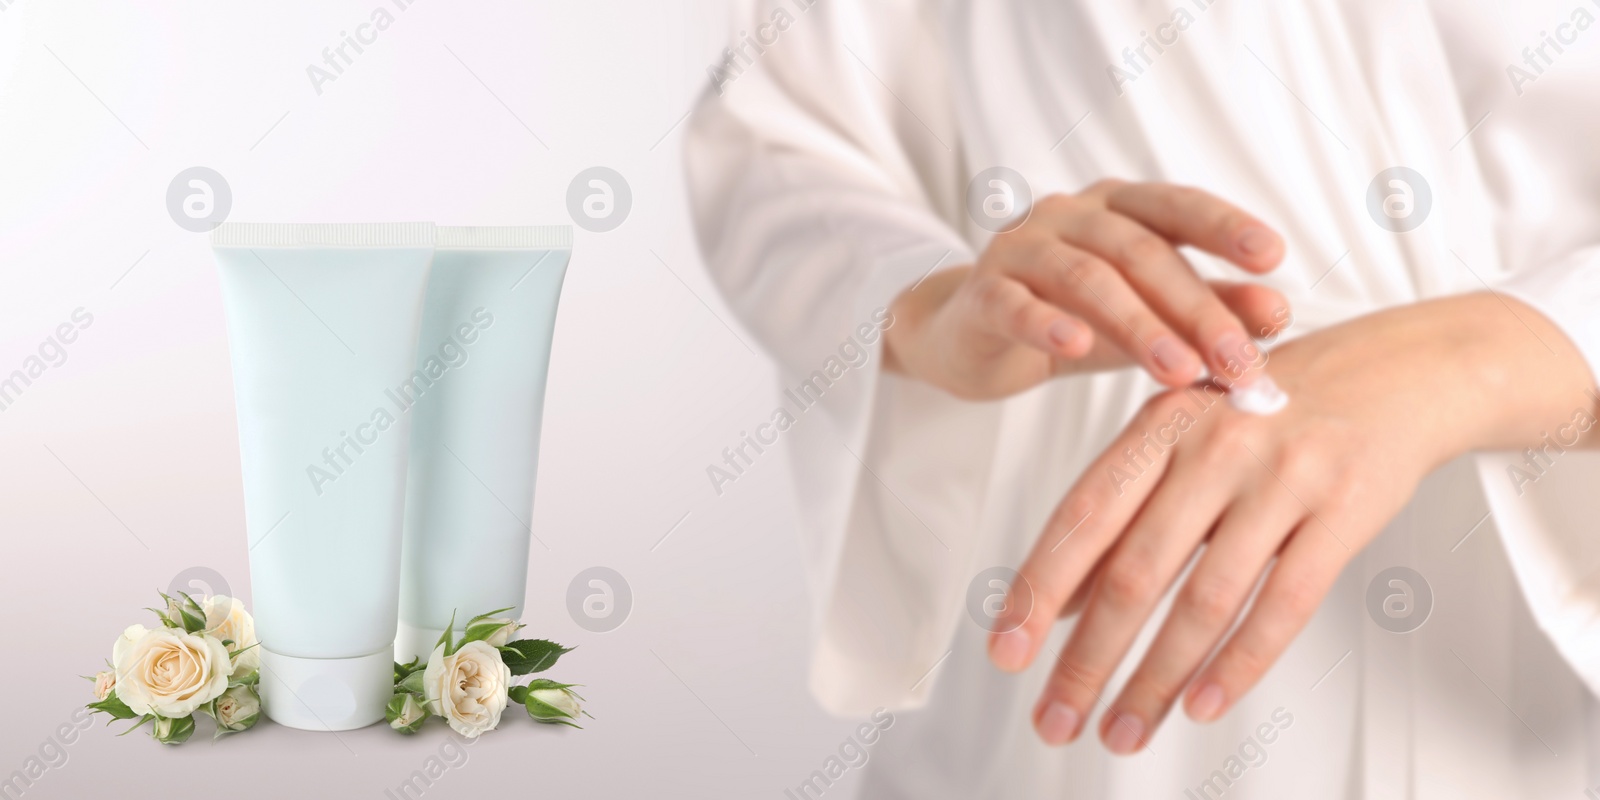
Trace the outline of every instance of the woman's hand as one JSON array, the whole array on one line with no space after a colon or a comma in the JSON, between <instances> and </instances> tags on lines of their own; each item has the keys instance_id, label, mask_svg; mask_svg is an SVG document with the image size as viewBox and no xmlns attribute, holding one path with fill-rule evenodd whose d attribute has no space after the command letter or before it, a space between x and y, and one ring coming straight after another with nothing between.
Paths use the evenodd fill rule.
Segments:
<instances>
[{"instance_id":1,"label":"woman's hand","mask_svg":"<svg viewBox=\"0 0 1600 800\"><path fill-rule=\"evenodd\" d=\"M885 366L969 399L993 399L1020 392L1059 374L1138 364L1167 386L1188 385L1206 367L1215 375L1234 376L1252 337L1268 336L1289 317L1285 301L1277 292L1258 285L1203 282L1176 247L1190 244L1257 274L1270 271L1281 261L1285 246L1276 233L1245 212L1200 190L1165 184L1104 181L1077 195L1053 195L1036 203L1024 225L994 238L975 266L956 267L936 273L896 299L892 308L897 323L886 332Z\"/></svg>"},{"instance_id":2,"label":"woman's hand","mask_svg":"<svg viewBox=\"0 0 1600 800\"><path fill-rule=\"evenodd\" d=\"M1219 390L1209 384L1156 395L1066 495L1029 557L1007 603L1010 615L990 642L990 656L1003 670L1020 671L1037 656L1054 621L1081 587L1088 597L1082 617L1061 653L1048 652L1055 666L1034 714L1038 734L1052 745L1074 740L1151 612L1202 543L1206 545L1146 655L1100 722L1100 736L1112 752L1131 753L1143 747L1186 687L1185 709L1197 721L1215 720L1257 682L1311 617L1346 563L1406 504L1420 480L1439 465L1470 449L1534 447L1549 432L1564 446L1595 424L1594 377L1572 343L1542 316L1514 300L1485 293L1444 299L1374 314L1287 344L1270 355L1274 379L1290 395L1287 407L1271 417L1236 412ZM1238 629L1217 649L1265 572L1266 581Z\"/></svg>"}]
</instances>

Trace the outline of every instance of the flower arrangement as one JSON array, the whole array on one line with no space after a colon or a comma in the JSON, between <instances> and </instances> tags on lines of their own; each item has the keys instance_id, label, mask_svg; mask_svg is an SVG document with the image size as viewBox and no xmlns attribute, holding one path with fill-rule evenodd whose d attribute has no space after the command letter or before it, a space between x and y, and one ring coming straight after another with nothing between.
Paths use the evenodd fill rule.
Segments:
<instances>
[{"instance_id":1,"label":"flower arrangement","mask_svg":"<svg viewBox=\"0 0 1600 800\"><path fill-rule=\"evenodd\" d=\"M579 727L575 722L582 713L582 698L572 688L576 684L564 684L546 679L535 679L524 685L513 685L513 678L545 671L571 649L543 639L511 639L524 626L509 618L497 617L510 607L479 615L468 621L460 641L453 639L454 616L424 665L419 659L395 666L395 693L388 706L386 717L392 729L405 734L416 733L430 716L438 716L464 737L473 738L497 727L505 709L512 703L523 706L533 721Z\"/></svg>"},{"instance_id":2,"label":"flower arrangement","mask_svg":"<svg viewBox=\"0 0 1600 800\"><path fill-rule=\"evenodd\" d=\"M199 600L182 593L176 598L161 594L165 607L153 610L162 625L151 629L137 623L125 629L113 645L109 669L92 676L95 700L86 707L116 720L136 720L124 734L150 724L151 737L164 744L182 744L196 731L197 714L214 720L217 737L253 728L263 715L258 691L260 662L254 622L241 601L219 594ZM545 671L571 649L543 639L511 640L524 625L499 615L507 608L472 617L459 641L453 638L454 619L427 660L394 665L395 690L385 716L392 730L413 734L432 716L440 717L463 736L474 738L497 727L505 709L512 703L521 705L535 722L576 726L583 700L569 685L542 678L514 686L513 678Z\"/></svg>"},{"instance_id":3,"label":"flower arrangement","mask_svg":"<svg viewBox=\"0 0 1600 800\"><path fill-rule=\"evenodd\" d=\"M164 609L152 609L162 624L154 629L137 624L127 627L113 644L110 668L93 676L95 702L87 708L108 714L113 720L128 719L138 720L126 733L151 723L151 736L163 744L180 744L194 735L197 712L216 722L216 736L247 730L258 722L262 711L256 688L259 681L259 658L253 620L239 600L222 595L209 596L202 602L182 592L177 599L162 593Z\"/></svg>"}]
</instances>

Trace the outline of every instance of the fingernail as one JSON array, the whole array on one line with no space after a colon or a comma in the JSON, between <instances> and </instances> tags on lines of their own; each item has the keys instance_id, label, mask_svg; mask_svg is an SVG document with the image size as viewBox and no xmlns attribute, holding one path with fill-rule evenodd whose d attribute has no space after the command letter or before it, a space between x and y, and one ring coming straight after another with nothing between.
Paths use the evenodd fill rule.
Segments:
<instances>
[{"instance_id":1,"label":"fingernail","mask_svg":"<svg viewBox=\"0 0 1600 800\"><path fill-rule=\"evenodd\" d=\"M1264 254L1271 248L1276 237L1269 230L1257 225L1251 225L1243 230L1237 240L1239 249L1246 255L1253 256Z\"/></svg>"},{"instance_id":2,"label":"fingernail","mask_svg":"<svg viewBox=\"0 0 1600 800\"><path fill-rule=\"evenodd\" d=\"M1219 337L1214 348L1214 359L1221 368L1218 375L1233 384L1248 385L1255 377L1250 370L1255 360L1251 354L1259 355L1259 349L1246 336L1236 331L1231 331Z\"/></svg>"},{"instance_id":3,"label":"fingernail","mask_svg":"<svg viewBox=\"0 0 1600 800\"><path fill-rule=\"evenodd\" d=\"M1057 320L1049 325L1046 336L1058 347L1066 347L1074 338L1074 327L1068 322L1064 320Z\"/></svg>"},{"instance_id":4,"label":"fingernail","mask_svg":"<svg viewBox=\"0 0 1600 800\"><path fill-rule=\"evenodd\" d=\"M1159 339L1151 345L1151 350L1159 367L1169 373L1182 374L1194 371L1197 365L1189 349L1176 339L1168 335Z\"/></svg>"},{"instance_id":5,"label":"fingernail","mask_svg":"<svg viewBox=\"0 0 1600 800\"><path fill-rule=\"evenodd\" d=\"M1208 722L1216 718L1220 713L1225 700L1223 692L1218 685L1211 683L1202 687L1194 694L1189 706L1191 718L1199 722Z\"/></svg>"},{"instance_id":6,"label":"fingernail","mask_svg":"<svg viewBox=\"0 0 1600 800\"><path fill-rule=\"evenodd\" d=\"M995 639L991 651L992 660L1001 669L1012 672L1018 672L1025 668L1031 647L1031 639L1027 632L1019 628L1001 634Z\"/></svg>"},{"instance_id":7,"label":"fingernail","mask_svg":"<svg viewBox=\"0 0 1600 800\"><path fill-rule=\"evenodd\" d=\"M1112 714L1105 734L1104 743L1113 754L1126 755L1136 752L1143 744L1144 724L1138 717L1126 714Z\"/></svg>"},{"instance_id":8,"label":"fingernail","mask_svg":"<svg viewBox=\"0 0 1600 800\"><path fill-rule=\"evenodd\" d=\"M1052 701L1041 716L1038 726L1038 732L1045 743L1054 746L1064 745L1072 739L1078 728L1080 717L1074 709L1062 701Z\"/></svg>"}]
</instances>

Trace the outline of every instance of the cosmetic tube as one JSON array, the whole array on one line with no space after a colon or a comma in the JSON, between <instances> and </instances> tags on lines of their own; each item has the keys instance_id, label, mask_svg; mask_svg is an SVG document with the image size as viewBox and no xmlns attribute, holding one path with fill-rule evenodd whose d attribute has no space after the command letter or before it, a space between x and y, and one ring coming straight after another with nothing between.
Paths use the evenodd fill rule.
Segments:
<instances>
[{"instance_id":1,"label":"cosmetic tube","mask_svg":"<svg viewBox=\"0 0 1600 800\"><path fill-rule=\"evenodd\" d=\"M414 420L404 536L397 659L427 658L444 629L452 624L459 632L471 616L506 608L502 616L520 618L526 586L531 539L538 539L531 525L544 396L558 301L571 252L571 227L440 227L436 229L436 248L412 379L397 401L411 404Z\"/></svg>"},{"instance_id":2,"label":"cosmetic tube","mask_svg":"<svg viewBox=\"0 0 1600 800\"><path fill-rule=\"evenodd\" d=\"M279 724L308 730L348 730L381 721L393 687L392 657L397 615L400 550L411 416L393 405L391 393L410 379L432 254L433 224L226 224L210 235L220 274L235 385L253 606L261 652L261 692L265 714Z\"/></svg>"}]
</instances>

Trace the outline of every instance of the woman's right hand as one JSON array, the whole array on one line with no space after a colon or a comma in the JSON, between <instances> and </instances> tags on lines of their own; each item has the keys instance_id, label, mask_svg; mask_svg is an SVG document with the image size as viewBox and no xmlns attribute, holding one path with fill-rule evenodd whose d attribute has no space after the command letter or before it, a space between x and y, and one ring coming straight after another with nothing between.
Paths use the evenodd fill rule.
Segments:
<instances>
[{"instance_id":1,"label":"woman's right hand","mask_svg":"<svg viewBox=\"0 0 1600 800\"><path fill-rule=\"evenodd\" d=\"M1052 195L1037 202L1022 226L994 238L975 264L941 270L897 297L891 308L896 323L885 332L885 366L968 399L995 399L1021 392L1057 375L1138 365L1167 387L1189 385L1204 369L1242 384L1254 379L1244 374L1258 355L1251 337L1271 335L1289 319L1286 300L1274 290L1254 284L1203 281L1176 248L1190 244L1258 275L1276 267L1285 253L1282 238L1253 216L1203 191L1169 184L1102 181L1076 195Z\"/></svg>"}]
</instances>

